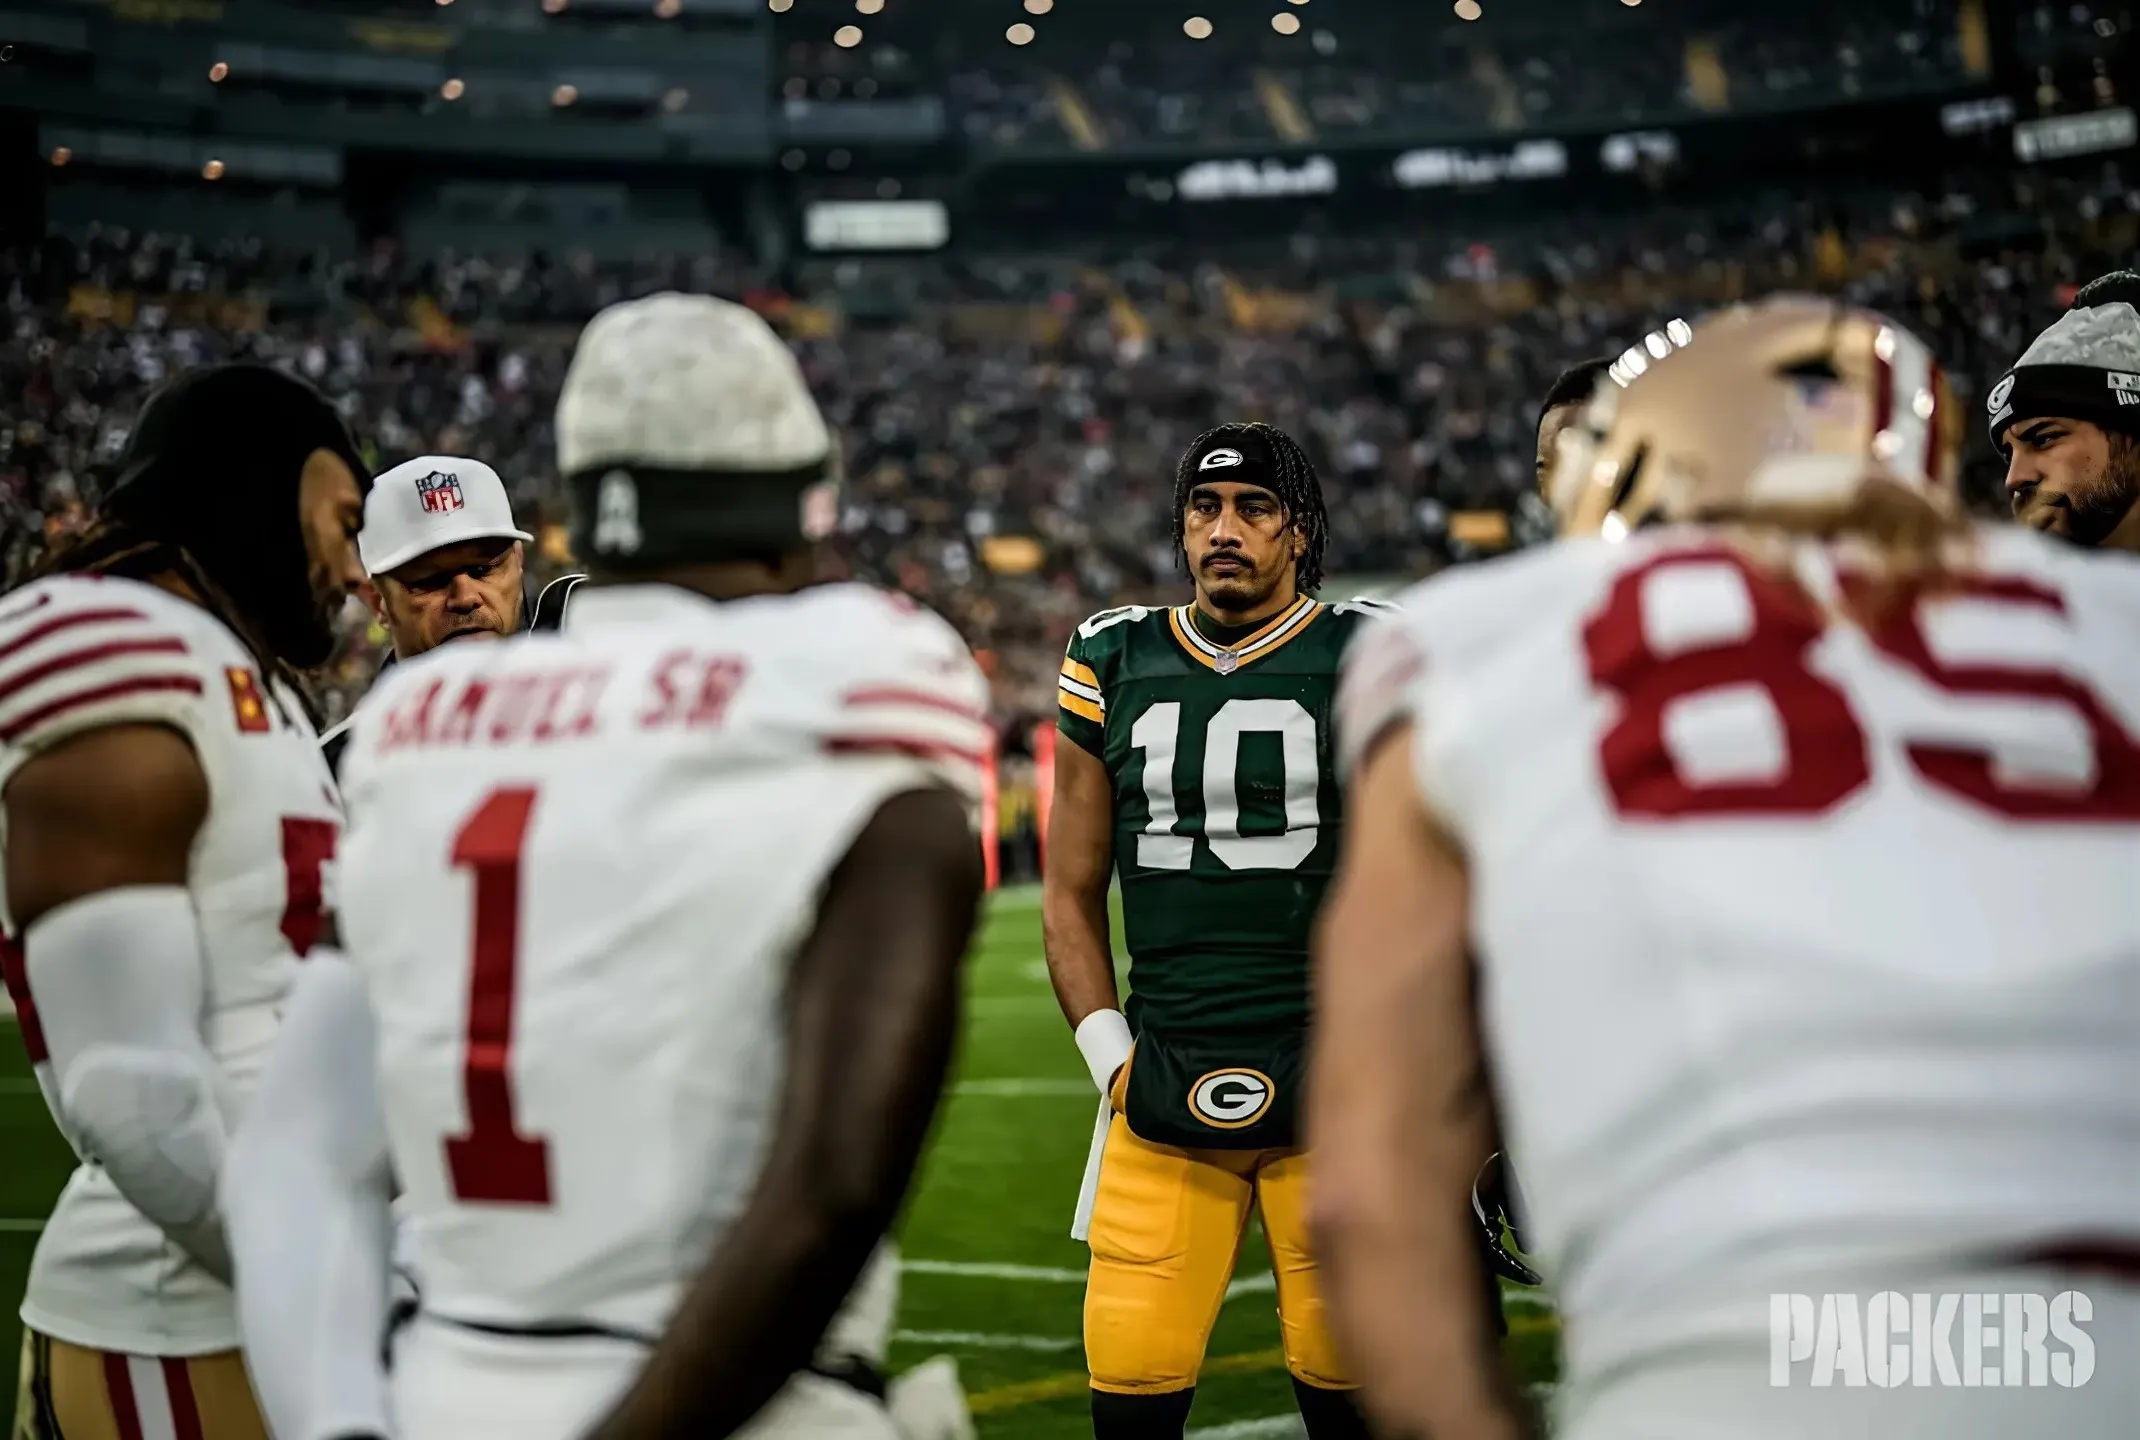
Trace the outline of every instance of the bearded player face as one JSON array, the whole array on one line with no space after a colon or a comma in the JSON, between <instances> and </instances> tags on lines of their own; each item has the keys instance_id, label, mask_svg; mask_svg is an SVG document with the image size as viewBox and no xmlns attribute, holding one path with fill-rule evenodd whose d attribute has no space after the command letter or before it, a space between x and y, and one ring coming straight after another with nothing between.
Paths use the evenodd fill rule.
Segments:
<instances>
[{"instance_id":1,"label":"bearded player face","mask_svg":"<svg viewBox=\"0 0 2140 1440\"><path fill-rule=\"evenodd\" d=\"M2086 547L2100 546L2140 503L2140 445L2084 419L2042 417L2017 421L2003 436L2010 458L2005 483L2015 518L2021 523Z\"/></svg>"},{"instance_id":2,"label":"bearded player face","mask_svg":"<svg viewBox=\"0 0 2140 1440\"><path fill-rule=\"evenodd\" d=\"M1193 486L1185 505L1184 546L1199 594L1211 611L1219 614L1248 612L1266 604L1293 580L1304 541L1282 502L1272 491L1249 483L1209 482Z\"/></svg>"}]
</instances>

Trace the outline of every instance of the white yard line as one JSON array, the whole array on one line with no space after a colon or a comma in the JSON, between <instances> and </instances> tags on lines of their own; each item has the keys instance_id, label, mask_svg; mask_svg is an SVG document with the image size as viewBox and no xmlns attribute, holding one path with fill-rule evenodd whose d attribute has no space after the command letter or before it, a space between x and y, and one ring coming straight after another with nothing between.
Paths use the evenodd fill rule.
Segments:
<instances>
[{"instance_id":1,"label":"white yard line","mask_svg":"<svg viewBox=\"0 0 2140 1440\"><path fill-rule=\"evenodd\" d=\"M1080 1338L931 1330L896 1330L891 1337L893 1342L929 1346L948 1346L956 1348L1060 1352L1078 1349L1083 1344Z\"/></svg>"},{"instance_id":2,"label":"white yard line","mask_svg":"<svg viewBox=\"0 0 2140 1440\"><path fill-rule=\"evenodd\" d=\"M995 1078L960 1081L953 1090L957 1097L1028 1098L1075 1097L1091 1100L1097 1096L1090 1080L1071 1077L1047 1077L1043 1078Z\"/></svg>"},{"instance_id":3,"label":"white yard line","mask_svg":"<svg viewBox=\"0 0 2140 1440\"><path fill-rule=\"evenodd\" d=\"M1194 1428L1186 1432L1187 1440L1280 1440L1281 1436L1288 1440L1305 1435L1303 1423L1297 1413L1233 1422L1216 1426Z\"/></svg>"},{"instance_id":4,"label":"white yard line","mask_svg":"<svg viewBox=\"0 0 2140 1440\"><path fill-rule=\"evenodd\" d=\"M907 1258L902 1260L901 1268L904 1273L911 1274L1082 1285L1086 1279L1086 1272L1081 1269L973 1262L937 1261Z\"/></svg>"},{"instance_id":5,"label":"white yard line","mask_svg":"<svg viewBox=\"0 0 2140 1440\"><path fill-rule=\"evenodd\" d=\"M1245 1276L1229 1283L1224 1299L1229 1302L1243 1295L1270 1293L1275 1292L1275 1277L1268 1271Z\"/></svg>"}]
</instances>

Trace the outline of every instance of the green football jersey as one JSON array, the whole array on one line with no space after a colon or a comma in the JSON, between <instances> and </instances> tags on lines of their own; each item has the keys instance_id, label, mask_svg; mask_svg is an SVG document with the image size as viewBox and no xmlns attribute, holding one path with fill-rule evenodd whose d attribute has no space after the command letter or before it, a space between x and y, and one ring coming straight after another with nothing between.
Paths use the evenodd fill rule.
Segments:
<instances>
[{"instance_id":1,"label":"green football jersey","mask_svg":"<svg viewBox=\"0 0 2140 1440\"><path fill-rule=\"evenodd\" d=\"M1131 956L1129 1018L1138 1032L1213 1033L1304 1024L1308 1013L1308 951L1312 923L1339 854L1343 805L1333 757L1332 715L1341 653L1372 602L1327 605L1305 598L1230 649L1211 642L1195 629L1188 609L1122 608L1099 613L1078 627L1061 671L1059 732L1104 762L1112 782L1114 855L1122 892L1126 948Z\"/></svg>"}]
</instances>

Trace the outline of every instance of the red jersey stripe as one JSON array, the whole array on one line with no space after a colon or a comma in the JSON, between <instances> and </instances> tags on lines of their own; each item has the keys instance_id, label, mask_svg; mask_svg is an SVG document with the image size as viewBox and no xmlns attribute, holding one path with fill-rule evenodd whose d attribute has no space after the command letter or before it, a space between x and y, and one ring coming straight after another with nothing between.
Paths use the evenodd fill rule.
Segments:
<instances>
[{"instance_id":1,"label":"red jersey stripe","mask_svg":"<svg viewBox=\"0 0 2140 1440\"><path fill-rule=\"evenodd\" d=\"M15 1010L20 1034L30 1062L35 1066L48 1062L49 1052L29 986L25 952L19 939L0 937L0 980Z\"/></svg>"},{"instance_id":2,"label":"red jersey stripe","mask_svg":"<svg viewBox=\"0 0 2140 1440\"><path fill-rule=\"evenodd\" d=\"M0 661L55 633L84 625L130 621L146 621L150 616L139 610L117 607L79 611L60 615L36 625L29 630L0 645Z\"/></svg>"},{"instance_id":3,"label":"red jersey stripe","mask_svg":"<svg viewBox=\"0 0 2140 1440\"><path fill-rule=\"evenodd\" d=\"M127 1355L105 1351L101 1357L107 1392L112 1408L119 1440L145 1440L141 1423Z\"/></svg>"},{"instance_id":4,"label":"red jersey stripe","mask_svg":"<svg viewBox=\"0 0 2140 1440\"><path fill-rule=\"evenodd\" d=\"M0 681L0 701L54 674L106 659L135 654L184 654L188 649L183 641L172 637L108 642L59 655Z\"/></svg>"},{"instance_id":5,"label":"red jersey stripe","mask_svg":"<svg viewBox=\"0 0 2140 1440\"><path fill-rule=\"evenodd\" d=\"M945 696L921 690L893 687L857 690L844 697L843 704L849 706L912 706L939 710L979 723L987 723L987 712Z\"/></svg>"},{"instance_id":6,"label":"red jersey stripe","mask_svg":"<svg viewBox=\"0 0 2140 1440\"><path fill-rule=\"evenodd\" d=\"M190 1363L186 1358L160 1357L160 1365L168 1399L175 1440L203 1440L203 1429L190 1377Z\"/></svg>"},{"instance_id":7,"label":"red jersey stripe","mask_svg":"<svg viewBox=\"0 0 2140 1440\"><path fill-rule=\"evenodd\" d=\"M824 743L826 751L836 754L899 754L919 759L956 759L979 767L987 765L986 752L948 743L893 736L840 736L828 738Z\"/></svg>"},{"instance_id":8,"label":"red jersey stripe","mask_svg":"<svg viewBox=\"0 0 2140 1440\"><path fill-rule=\"evenodd\" d=\"M39 707L0 730L0 742L12 743L16 738L58 715L74 709L133 693L167 691L201 694L203 686L197 676L166 675L138 677L66 696Z\"/></svg>"}]
</instances>

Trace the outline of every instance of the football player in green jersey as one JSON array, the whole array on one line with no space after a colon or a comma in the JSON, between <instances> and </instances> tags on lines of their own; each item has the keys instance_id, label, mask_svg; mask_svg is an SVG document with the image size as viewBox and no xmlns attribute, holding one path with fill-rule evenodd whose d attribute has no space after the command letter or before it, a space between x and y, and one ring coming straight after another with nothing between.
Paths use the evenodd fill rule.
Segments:
<instances>
[{"instance_id":1,"label":"football player in green jersey","mask_svg":"<svg viewBox=\"0 0 2140 1440\"><path fill-rule=\"evenodd\" d=\"M1181 460L1175 486L1175 537L1196 585L1193 603L1174 608L1127 607L1097 614L1079 627L1062 668L1055 789L1043 890L1047 957L1055 991L1104 1100L1077 1231L1092 1248L1083 1325L1098 1440L1180 1438L1251 1205L1259 1209L1272 1254L1285 1357L1311 1440L1367 1434L1349 1393L1356 1382L1331 1341L1308 1231L1297 1114L1308 1006L1309 931L1339 850L1340 794L1332 761L1331 716L1340 653L1368 606L1318 603L1326 517L1314 467L1292 438L1266 425L1229 424L1200 437ZM1131 995L1125 1008L1117 992L1107 912L1110 873L1120 877Z\"/></svg>"}]
</instances>

